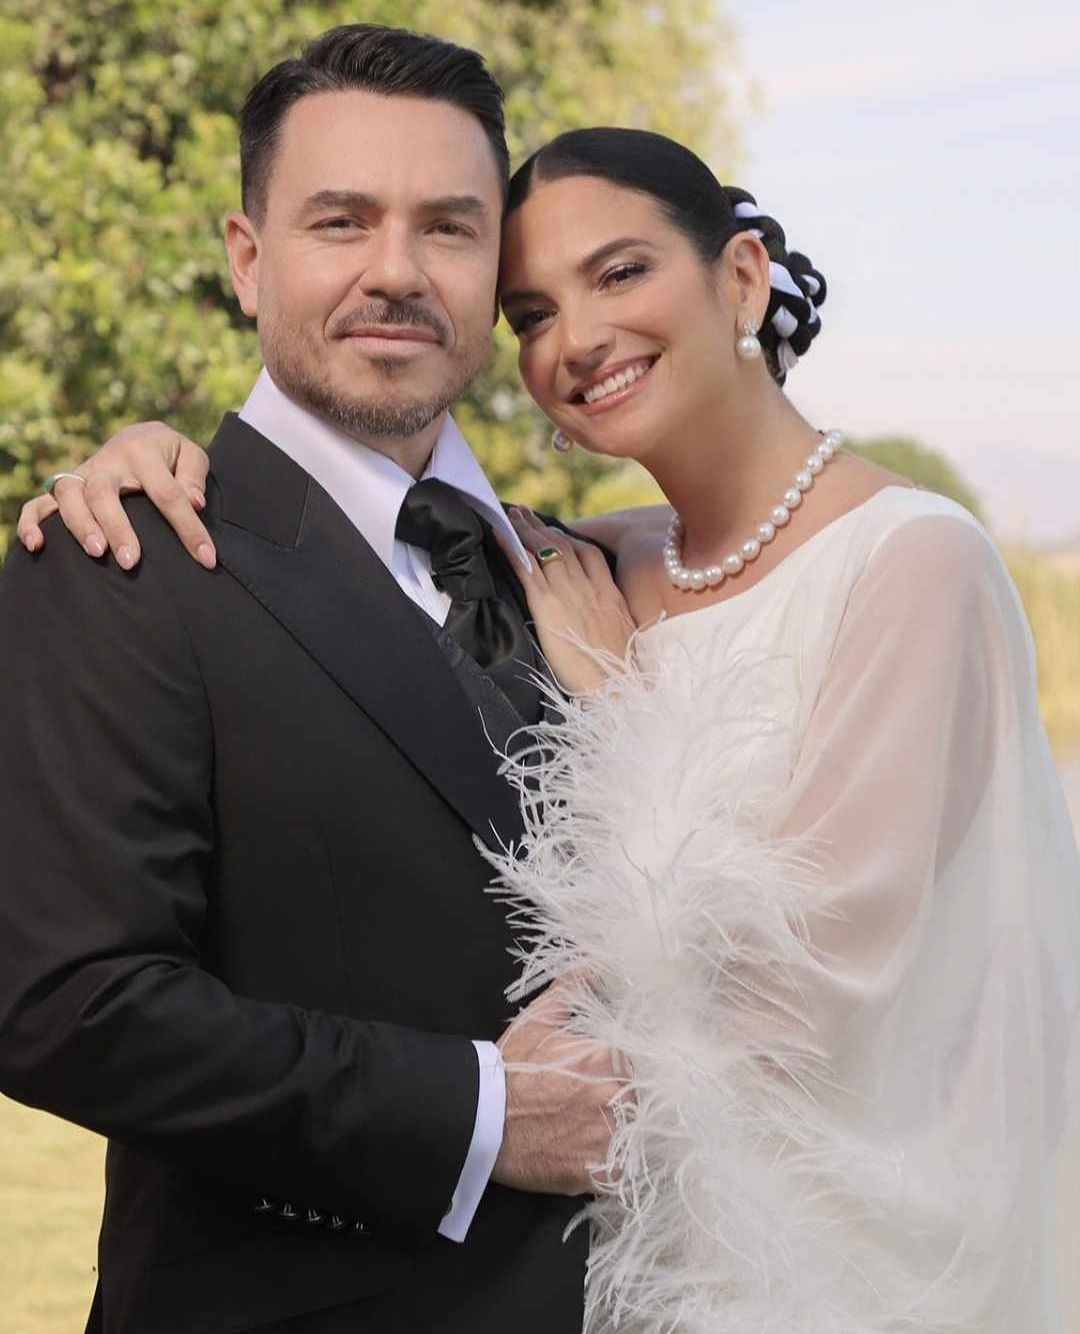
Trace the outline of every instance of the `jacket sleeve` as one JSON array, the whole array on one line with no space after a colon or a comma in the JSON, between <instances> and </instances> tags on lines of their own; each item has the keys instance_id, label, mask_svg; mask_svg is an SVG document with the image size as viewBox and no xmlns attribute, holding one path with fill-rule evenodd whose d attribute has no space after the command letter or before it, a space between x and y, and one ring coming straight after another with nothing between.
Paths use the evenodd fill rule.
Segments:
<instances>
[{"instance_id":1,"label":"jacket sleeve","mask_svg":"<svg viewBox=\"0 0 1080 1334\"><path fill-rule=\"evenodd\" d=\"M451 1201L473 1131L479 1078L471 1041L239 996L200 963L215 835L211 795L213 727L194 650L158 568L146 561L132 573L93 565L65 534L55 533L46 552L33 558L16 546L0 576L0 1082L4 1093L204 1175L225 1189L298 1201L380 1226L433 1234Z\"/></svg>"}]
</instances>

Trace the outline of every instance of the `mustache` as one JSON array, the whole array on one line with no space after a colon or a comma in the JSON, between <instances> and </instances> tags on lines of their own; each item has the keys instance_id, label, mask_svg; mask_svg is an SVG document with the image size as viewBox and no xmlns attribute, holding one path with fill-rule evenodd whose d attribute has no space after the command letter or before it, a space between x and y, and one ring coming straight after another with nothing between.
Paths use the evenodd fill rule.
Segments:
<instances>
[{"instance_id":1,"label":"mustache","mask_svg":"<svg viewBox=\"0 0 1080 1334\"><path fill-rule=\"evenodd\" d=\"M444 322L428 309L415 303L402 301L396 302L373 303L360 309L350 311L334 322L329 331L332 336L344 337L371 326L409 326L430 329L436 333L441 343L446 343L449 332Z\"/></svg>"}]
</instances>

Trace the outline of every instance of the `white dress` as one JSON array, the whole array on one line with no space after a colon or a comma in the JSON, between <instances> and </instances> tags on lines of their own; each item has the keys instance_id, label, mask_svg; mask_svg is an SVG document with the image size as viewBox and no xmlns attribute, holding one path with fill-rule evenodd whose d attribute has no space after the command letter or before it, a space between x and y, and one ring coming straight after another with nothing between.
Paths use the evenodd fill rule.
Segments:
<instances>
[{"instance_id":1,"label":"white dress","mask_svg":"<svg viewBox=\"0 0 1080 1334\"><path fill-rule=\"evenodd\" d=\"M632 666L598 699L570 705L564 725L538 728L544 759L507 765L521 792L528 833L500 864L500 892L517 906L525 940L517 998L570 967L586 965L592 983L579 989L578 1028L632 1058L634 1098L621 1105L611 1160L620 1177L592 1206L586 1330L686 1334L1051 1334L1060 1328L1052 1261L1053 1149L1068 1113L1065 1084L1080 991L1080 858L1037 708L1032 643L1017 596L990 538L962 508L929 493L891 486L821 530L745 593L639 631Z\"/></svg>"}]
</instances>

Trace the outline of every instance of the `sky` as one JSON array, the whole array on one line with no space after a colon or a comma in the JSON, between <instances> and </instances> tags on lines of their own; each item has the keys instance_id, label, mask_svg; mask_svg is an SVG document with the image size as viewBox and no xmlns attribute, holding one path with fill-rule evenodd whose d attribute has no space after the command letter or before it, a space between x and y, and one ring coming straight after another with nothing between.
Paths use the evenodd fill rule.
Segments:
<instances>
[{"instance_id":1,"label":"sky","mask_svg":"<svg viewBox=\"0 0 1080 1334\"><path fill-rule=\"evenodd\" d=\"M821 336L788 380L789 395L817 426L843 428L859 436L905 433L947 454L977 490L997 535L1047 545L1080 540L1080 4L1054 0L908 0L898 5L875 0L726 0L738 37L738 72L734 79L744 133L735 178L785 227L791 247L805 250L830 283Z\"/></svg>"}]
</instances>

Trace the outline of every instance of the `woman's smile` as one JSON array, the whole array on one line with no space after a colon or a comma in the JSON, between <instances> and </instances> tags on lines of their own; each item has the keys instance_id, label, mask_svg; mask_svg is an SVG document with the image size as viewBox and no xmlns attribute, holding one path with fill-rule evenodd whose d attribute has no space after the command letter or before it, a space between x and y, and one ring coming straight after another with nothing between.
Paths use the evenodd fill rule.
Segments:
<instances>
[{"instance_id":1,"label":"woman's smile","mask_svg":"<svg viewBox=\"0 0 1080 1334\"><path fill-rule=\"evenodd\" d=\"M585 415L592 416L618 406L641 390L647 377L659 359L660 354L648 357L641 357L603 368L579 384L569 401Z\"/></svg>"}]
</instances>

